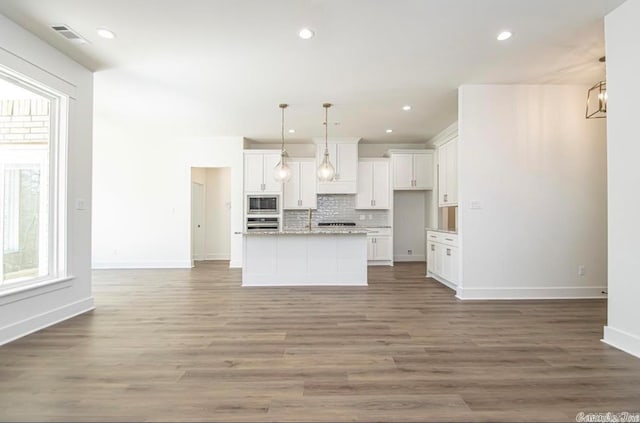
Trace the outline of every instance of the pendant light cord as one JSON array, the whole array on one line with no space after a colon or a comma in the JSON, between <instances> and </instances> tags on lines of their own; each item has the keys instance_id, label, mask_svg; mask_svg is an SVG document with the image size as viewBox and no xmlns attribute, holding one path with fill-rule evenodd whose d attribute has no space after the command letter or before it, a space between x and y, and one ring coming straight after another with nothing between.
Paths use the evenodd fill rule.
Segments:
<instances>
[{"instance_id":1,"label":"pendant light cord","mask_svg":"<svg viewBox=\"0 0 640 423\"><path fill-rule=\"evenodd\" d=\"M324 121L325 127L325 156L328 155L328 108L332 106L331 105L330 103L324 103L323 106L325 109L325 123Z\"/></svg>"},{"instance_id":2,"label":"pendant light cord","mask_svg":"<svg viewBox=\"0 0 640 423\"><path fill-rule=\"evenodd\" d=\"M279 107L280 107L282 112L281 113L281 155L284 155L285 135L285 108L289 106L286 104L280 104Z\"/></svg>"}]
</instances>

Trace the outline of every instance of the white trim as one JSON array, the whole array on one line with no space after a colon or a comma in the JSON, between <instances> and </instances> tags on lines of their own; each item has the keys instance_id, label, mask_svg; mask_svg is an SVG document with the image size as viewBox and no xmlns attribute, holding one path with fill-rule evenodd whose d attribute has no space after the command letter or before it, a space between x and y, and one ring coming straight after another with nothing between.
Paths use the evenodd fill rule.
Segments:
<instances>
[{"instance_id":1,"label":"white trim","mask_svg":"<svg viewBox=\"0 0 640 423\"><path fill-rule=\"evenodd\" d=\"M74 278L73 276L50 279L28 280L28 282L13 285L9 284L4 286L7 287L0 291L0 305L4 305L12 302L19 301L36 296L71 286Z\"/></svg>"},{"instance_id":2,"label":"white trim","mask_svg":"<svg viewBox=\"0 0 640 423\"><path fill-rule=\"evenodd\" d=\"M431 278L451 289L454 291L456 291L458 287L457 286L457 285L431 272L427 272L427 278Z\"/></svg>"},{"instance_id":3,"label":"white trim","mask_svg":"<svg viewBox=\"0 0 640 423\"><path fill-rule=\"evenodd\" d=\"M155 269L192 268L192 260L145 260L143 261L119 261L103 262L101 261L92 263L92 269Z\"/></svg>"},{"instance_id":4,"label":"white trim","mask_svg":"<svg viewBox=\"0 0 640 423\"><path fill-rule=\"evenodd\" d=\"M394 261L397 262L425 262L425 256L423 255L394 255Z\"/></svg>"},{"instance_id":5,"label":"white trim","mask_svg":"<svg viewBox=\"0 0 640 423\"><path fill-rule=\"evenodd\" d=\"M393 267L394 263L394 261L392 260L368 260L367 266L389 266Z\"/></svg>"},{"instance_id":6,"label":"white trim","mask_svg":"<svg viewBox=\"0 0 640 423\"><path fill-rule=\"evenodd\" d=\"M456 297L462 300L522 300L535 299L583 299L606 298L606 295L601 292L607 290L606 286L598 287L526 287L519 288L503 287L471 288L464 288L458 285Z\"/></svg>"},{"instance_id":7,"label":"white trim","mask_svg":"<svg viewBox=\"0 0 640 423\"><path fill-rule=\"evenodd\" d=\"M226 260L230 260L230 254L225 254L209 253L211 254L207 254L204 256L204 260L218 260L222 261Z\"/></svg>"},{"instance_id":8,"label":"white trim","mask_svg":"<svg viewBox=\"0 0 640 423\"><path fill-rule=\"evenodd\" d=\"M427 144L436 147L438 147L450 141L458 136L458 121L455 122L427 141Z\"/></svg>"},{"instance_id":9,"label":"white trim","mask_svg":"<svg viewBox=\"0 0 640 423\"><path fill-rule=\"evenodd\" d=\"M231 260L229 266L229 268L242 268L242 261L240 260Z\"/></svg>"},{"instance_id":10,"label":"white trim","mask_svg":"<svg viewBox=\"0 0 640 423\"><path fill-rule=\"evenodd\" d=\"M38 315L33 316L4 327L0 328L0 346L32 333L94 309L94 297L89 297L70 304L65 305Z\"/></svg>"},{"instance_id":11,"label":"white trim","mask_svg":"<svg viewBox=\"0 0 640 423\"><path fill-rule=\"evenodd\" d=\"M604 335L602 341L603 342L613 347L640 358L640 337L624 331L607 326L604 326Z\"/></svg>"}]
</instances>

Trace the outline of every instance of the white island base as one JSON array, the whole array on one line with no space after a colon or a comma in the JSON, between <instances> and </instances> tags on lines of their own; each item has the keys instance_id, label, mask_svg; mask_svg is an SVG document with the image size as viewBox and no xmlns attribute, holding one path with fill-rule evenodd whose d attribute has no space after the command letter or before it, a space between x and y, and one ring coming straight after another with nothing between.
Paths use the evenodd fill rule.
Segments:
<instances>
[{"instance_id":1,"label":"white island base","mask_svg":"<svg viewBox=\"0 0 640 423\"><path fill-rule=\"evenodd\" d=\"M243 233L243 259L242 286L367 286L367 239L366 232L357 231L343 232L312 231L310 232L299 232Z\"/></svg>"}]
</instances>

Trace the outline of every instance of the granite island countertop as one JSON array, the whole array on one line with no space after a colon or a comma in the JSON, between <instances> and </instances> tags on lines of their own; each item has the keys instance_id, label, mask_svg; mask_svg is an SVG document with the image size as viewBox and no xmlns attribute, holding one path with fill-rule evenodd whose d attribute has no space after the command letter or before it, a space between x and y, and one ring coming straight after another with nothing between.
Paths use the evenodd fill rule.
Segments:
<instances>
[{"instance_id":1,"label":"granite island countertop","mask_svg":"<svg viewBox=\"0 0 640 423\"><path fill-rule=\"evenodd\" d=\"M281 231L259 231L261 230L252 231L236 232L236 234L249 235L273 235L277 236L290 235L357 235L366 234L370 232L365 229L359 228L320 229L315 228L311 230L303 229L285 229Z\"/></svg>"}]
</instances>

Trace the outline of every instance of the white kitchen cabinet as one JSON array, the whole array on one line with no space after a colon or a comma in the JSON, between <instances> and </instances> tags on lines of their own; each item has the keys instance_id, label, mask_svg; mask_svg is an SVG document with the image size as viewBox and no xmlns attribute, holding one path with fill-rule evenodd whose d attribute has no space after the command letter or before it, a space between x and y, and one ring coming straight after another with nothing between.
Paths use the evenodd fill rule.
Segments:
<instances>
[{"instance_id":1,"label":"white kitchen cabinet","mask_svg":"<svg viewBox=\"0 0 640 423\"><path fill-rule=\"evenodd\" d=\"M356 209L388 209L390 206L390 176L389 161L386 159L363 159L358 162L358 170L356 204Z\"/></svg>"},{"instance_id":2,"label":"white kitchen cabinet","mask_svg":"<svg viewBox=\"0 0 640 423\"><path fill-rule=\"evenodd\" d=\"M457 181L458 177L457 160L457 149L458 140L456 138L442 145L438 149L438 201L440 207L456 206L458 203L458 192Z\"/></svg>"},{"instance_id":3,"label":"white kitchen cabinet","mask_svg":"<svg viewBox=\"0 0 640 423\"><path fill-rule=\"evenodd\" d=\"M319 194L357 194L358 160L358 146L359 138L337 142L332 140L328 144L329 158L331 163L335 169L335 175L334 180L327 182L318 182L317 189ZM316 165L319 166L324 158L325 146L324 142L317 141L317 146Z\"/></svg>"},{"instance_id":4,"label":"white kitchen cabinet","mask_svg":"<svg viewBox=\"0 0 640 423\"><path fill-rule=\"evenodd\" d=\"M392 166L393 182L393 190L429 190L433 189L433 152L428 150L422 151L418 150L408 151L395 150L390 152Z\"/></svg>"},{"instance_id":5,"label":"white kitchen cabinet","mask_svg":"<svg viewBox=\"0 0 640 423\"><path fill-rule=\"evenodd\" d=\"M284 194L284 209L313 209L317 208L316 184L316 168L314 159L292 159L286 163L290 168L292 173L289 181L285 183L283 188Z\"/></svg>"},{"instance_id":6,"label":"white kitchen cabinet","mask_svg":"<svg viewBox=\"0 0 640 423\"><path fill-rule=\"evenodd\" d=\"M427 277L431 277L452 288L455 289L459 282L459 262L457 234L452 234L448 232L427 231L426 243L427 257Z\"/></svg>"},{"instance_id":7,"label":"white kitchen cabinet","mask_svg":"<svg viewBox=\"0 0 640 423\"><path fill-rule=\"evenodd\" d=\"M393 245L391 232L391 228L367 228L368 232L367 237L367 254L369 265L393 265Z\"/></svg>"},{"instance_id":8,"label":"white kitchen cabinet","mask_svg":"<svg viewBox=\"0 0 640 423\"><path fill-rule=\"evenodd\" d=\"M245 151L244 160L244 180L245 192L251 192L280 193L282 190L282 184L274 180L274 169L280 160L280 152L267 151L269 152L255 150L257 151Z\"/></svg>"}]
</instances>

